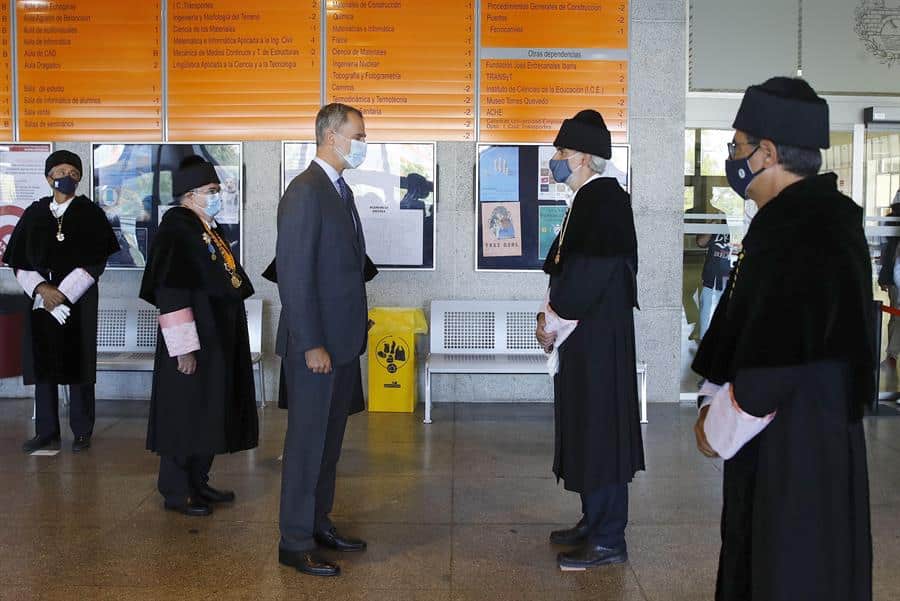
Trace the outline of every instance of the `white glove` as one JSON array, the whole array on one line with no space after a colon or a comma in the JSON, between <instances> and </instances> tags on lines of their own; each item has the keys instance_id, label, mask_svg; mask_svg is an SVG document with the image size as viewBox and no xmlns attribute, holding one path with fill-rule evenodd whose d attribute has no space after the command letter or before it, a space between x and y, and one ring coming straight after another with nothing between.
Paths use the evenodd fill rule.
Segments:
<instances>
[{"instance_id":1,"label":"white glove","mask_svg":"<svg viewBox=\"0 0 900 601\"><path fill-rule=\"evenodd\" d=\"M50 312L53 317L58 321L60 325L64 325L71 313L71 309L66 305L59 305Z\"/></svg>"},{"instance_id":2,"label":"white glove","mask_svg":"<svg viewBox=\"0 0 900 601\"><path fill-rule=\"evenodd\" d=\"M60 325L64 325L71 313L71 308L68 306L63 304L57 306L53 311L49 311L50 313L57 321ZM47 310L44 305L42 295L36 295L36 299L34 304L33 309L42 309Z\"/></svg>"}]
</instances>

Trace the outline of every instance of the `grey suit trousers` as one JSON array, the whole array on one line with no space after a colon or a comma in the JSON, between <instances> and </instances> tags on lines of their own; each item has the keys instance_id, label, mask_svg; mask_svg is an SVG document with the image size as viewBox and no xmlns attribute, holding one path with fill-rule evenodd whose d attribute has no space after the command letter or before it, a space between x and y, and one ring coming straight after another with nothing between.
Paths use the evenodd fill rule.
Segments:
<instances>
[{"instance_id":1,"label":"grey suit trousers","mask_svg":"<svg viewBox=\"0 0 900 601\"><path fill-rule=\"evenodd\" d=\"M348 364L334 367L332 374L320 375L312 373L307 367L303 353L290 353L283 359L288 398L288 424L283 454L280 516L281 548L290 551L306 551L315 547L314 532L328 530L332 525L328 516L332 508L335 491L336 469L340 453L351 400L358 394L362 394L360 365L358 357Z\"/></svg>"}]
</instances>

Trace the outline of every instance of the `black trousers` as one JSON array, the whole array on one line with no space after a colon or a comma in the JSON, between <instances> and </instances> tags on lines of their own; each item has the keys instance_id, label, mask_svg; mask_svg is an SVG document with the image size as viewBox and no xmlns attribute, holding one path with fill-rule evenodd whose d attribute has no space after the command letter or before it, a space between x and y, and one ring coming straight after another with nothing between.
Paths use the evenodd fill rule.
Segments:
<instances>
[{"instance_id":1,"label":"black trousers","mask_svg":"<svg viewBox=\"0 0 900 601\"><path fill-rule=\"evenodd\" d=\"M288 428L284 445L280 516L281 548L290 551L305 551L315 547L314 532L329 530L333 525L329 517L334 502L337 464L340 456L351 400L358 394L362 394L359 360L355 360L349 365L335 367L332 374L324 375L312 374L305 365L305 359L289 357L285 369L288 398Z\"/></svg>"},{"instance_id":2,"label":"black trousers","mask_svg":"<svg viewBox=\"0 0 900 601\"><path fill-rule=\"evenodd\" d=\"M74 436L91 436L95 421L95 391L94 384L73 385L69 385L69 423ZM43 437L60 436L58 386L54 384L47 384L37 383L35 387L35 424L36 434Z\"/></svg>"},{"instance_id":3,"label":"black trousers","mask_svg":"<svg viewBox=\"0 0 900 601\"><path fill-rule=\"evenodd\" d=\"M616 484L602 487L595 491L581 495L583 511L588 527L587 543L593 545L599 545L609 548L625 545L625 530L628 519L628 493L627 484Z\"/></svg>"},{"instance_id":4,"label":"black trousers","mask_svg":"<svg viewBox=\"0 0 900 601\"><path fill-rule=\"evenodd\" d=\"M158 489L167 502L177 505L185 502L188 497L195 496L197 489L207 483L214 455L196 455L180 457L161 455L158 479Z\"/></svg>"}]
</instances>

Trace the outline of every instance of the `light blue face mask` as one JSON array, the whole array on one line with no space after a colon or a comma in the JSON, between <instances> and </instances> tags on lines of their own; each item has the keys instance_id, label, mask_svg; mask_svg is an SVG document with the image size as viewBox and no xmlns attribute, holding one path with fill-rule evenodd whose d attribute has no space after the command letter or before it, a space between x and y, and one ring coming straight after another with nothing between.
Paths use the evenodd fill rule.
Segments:
<instances>
[{"instance_id":1,"label":"light blue face mask","mask_svg":"<svg viewBox=\"0 0 900 601\"><path fill-rule=\"evenodd\" d=\"M359 167L364 161L366 157L367 147L366 142L355 139L348 138L337 132L335 134L350 141L350 151L346 155L335 146L335 150L347 164L349 168L354 169Z\"/></svg>"},{"instance_id":2,"label":"light blue face mask","mask_svg":"<svg viewBox=\"0 0 900 601\"><path fill-rule=\"evenodd\" d=\"M214 193L206 194L206 205L203 211L211 218L221 212L222 208L222 202L221 195L218 191Z\"/></svg>"},{"instance_id":3,"label":"light blue face mask","mask_svg":"<svg viewBox=\"0 0 900 601\"><path fill-rule=\"evenodd\" d=\"M549 163L549 167L555 181L561 183L565 183L572 174L572 171L568 164L568 158L564 159L550 159Z\"/></svg>"}]
</instances>

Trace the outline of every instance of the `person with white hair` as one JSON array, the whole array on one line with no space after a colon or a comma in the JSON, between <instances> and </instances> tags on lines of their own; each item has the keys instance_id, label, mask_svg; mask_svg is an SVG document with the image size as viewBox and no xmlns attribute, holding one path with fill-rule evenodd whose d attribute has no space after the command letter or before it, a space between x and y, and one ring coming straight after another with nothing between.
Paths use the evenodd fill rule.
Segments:
<instances>
[{"instance_id":1,"label":"person with white hair","mask_svg":"<svg viewBox=\"0 0 900 601\"><path fill-rule=\"evenodd\" d=\"M574 528L551 532L551 543L576 547L557 556L560 570L574 571L627 561L625 532L628 516L628 485L636 472L645 468L638 407L633 309L637 306L637 244L630 198L615 177L606 175L612 140L600 112L586 109L564 122L554 143L557 149L549 165L555 181L564 182L574 193L560 231L548 253L543 270L551 276L546 304L537 317L536 336L554 364L555 438L554 472L568 490L580 493L583 516Z\"/></svg>"}]
</instances>

